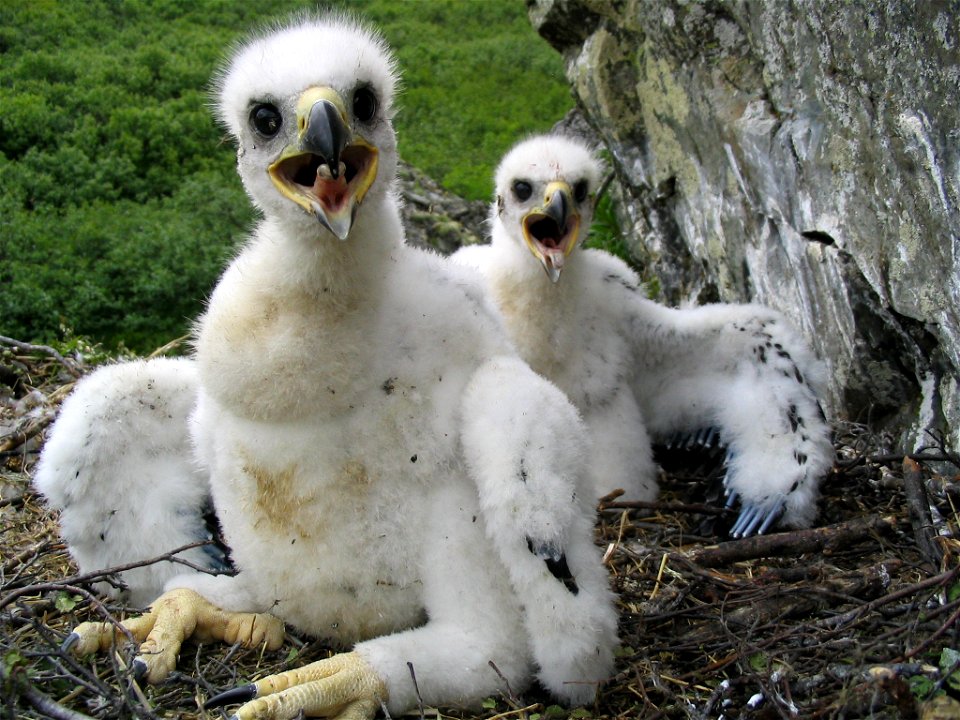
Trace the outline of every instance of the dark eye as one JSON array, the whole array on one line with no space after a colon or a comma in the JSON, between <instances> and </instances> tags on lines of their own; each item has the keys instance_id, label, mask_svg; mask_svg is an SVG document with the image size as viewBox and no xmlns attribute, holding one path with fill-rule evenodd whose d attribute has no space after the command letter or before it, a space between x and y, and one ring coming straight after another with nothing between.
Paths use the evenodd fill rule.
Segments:
<instances>
[{"instance_id":1,"label":"dark eye","mask_svg":"<svg viewBox=\"0 0 960 720\"><path fill-rule=\"evenodd\" d=\"M575 184L573 189L576 202L581 203L587 198L588 192L588 184L586 180L580 180Z\"/></svg>"},{"instance_id":2,"label":"dark eye","mask_svg":"<svg viewBox=\"0 0 960 720\"><path fill-rule=\"evenodd\" d=\"M512 189L516 198L521 201L525 201L531 197L532 193L532 186L528 181L518 180L513 183Z\"/></svg>"},{"instance_id":3,"label":"dark eye","mask_svg":"<svg viewBox=\"0 0 960 720\"><path fill-rule=\"evenodd\" d=\"M362 122L369 122L374 116L378 107L377 97L369 87L362 86L356 89L353 96L353 114L356 119Z\"/></svg>"},{"instance_id":4,"label":"dark eye","mask_svg":"<svg viewBox=\"0 0 960 720\"><path fill-rule=\"evenodd\" d=\"M251 123L257 132L261 135L268 138L275 136L280 130L282 123L282 117L278 109L272 104L265 103L256 105L252 110L250 116Z\"/></svg>"}]
</instances>

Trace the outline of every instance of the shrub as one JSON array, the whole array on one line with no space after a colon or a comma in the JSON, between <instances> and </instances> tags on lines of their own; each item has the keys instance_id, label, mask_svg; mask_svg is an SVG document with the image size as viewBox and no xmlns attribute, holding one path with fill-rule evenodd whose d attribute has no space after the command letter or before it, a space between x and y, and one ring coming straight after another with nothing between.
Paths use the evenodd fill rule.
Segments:
<instances>
[{"instance_id":1,"label":"shrub","mask_svg":"<svg viewBox=\"0 0 960 720\"><path fill-rule=\"evenodd\" d=\"M39 0L31 3L0 3L0 249L0 333L43 343L55 340L64 325L97 341L146 351L186 332L236 242L254 218L234 172L234 152L207 110L209 80L230 44L261 24L315 4L290 0L261 0L257 3L226 3L215 0L159 0L149 3L117 3L106 0L66 3ZM406 78L397 122L401 154L450 188L476 200L489 197L492 171L502 152L523 133L548 128L571 104L562 76L561 59L536 36L517 0L407 2L364 0L346 5L378 24L395 47Z\"/></svg>"}]
</instances>

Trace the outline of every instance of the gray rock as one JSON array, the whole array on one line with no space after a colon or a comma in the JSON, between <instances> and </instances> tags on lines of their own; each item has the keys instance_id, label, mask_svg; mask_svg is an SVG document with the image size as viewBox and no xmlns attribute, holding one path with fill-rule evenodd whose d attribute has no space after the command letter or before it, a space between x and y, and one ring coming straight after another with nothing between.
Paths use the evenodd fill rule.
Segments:
<instances>
[{"instance_id":1,"label":"gray rock","mask_svg":"<svg viewBox=\"0 0 960 720\"><path fill-rule=\"evenodd\" d=\"M538 31L562 53L580 110L609 150L617 177L631 250L647 275L657 278L664 302L755 301L774 306L791 317L830 366L830 406L832 415L898 431L910 447L930 441L926 430L943 430L954 447L960 446L960 62L960 3L919 0L691 1L676 0L530 0L530 17Z\"/></svg>"},{"instance_id":2,"label":"gray rock","mask_svg":"<svg viewBox=\"0 0 960 720\"><path fill-rule=\"evenodd\" d=\"M401 162L398 173L400 198L402 202L401 213L403 218L407 242L413 245L430 248L444 254L451 253L463 245L479 243L487 240L487 227L488 203L463 199L445 190L429 177L414 167Z\"/></svg>"}]
</instances>

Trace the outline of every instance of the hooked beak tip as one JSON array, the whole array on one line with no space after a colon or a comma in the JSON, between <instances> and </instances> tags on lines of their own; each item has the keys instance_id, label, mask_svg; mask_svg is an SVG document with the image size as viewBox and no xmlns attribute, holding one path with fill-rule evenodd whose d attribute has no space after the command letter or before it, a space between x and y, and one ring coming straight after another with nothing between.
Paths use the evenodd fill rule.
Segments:
<instances>
[{"instance_id":1,"label":"hooked beak tip","mask_svg":"<svg viewBox=\"0 0 960 720\"><path fill-rule=\"evenodd\" d=\"M564 265L565 256L563 252L550 252L541 254L541 263L550 281L555 284L559 281Z\"/></svg>"}]
</instances>

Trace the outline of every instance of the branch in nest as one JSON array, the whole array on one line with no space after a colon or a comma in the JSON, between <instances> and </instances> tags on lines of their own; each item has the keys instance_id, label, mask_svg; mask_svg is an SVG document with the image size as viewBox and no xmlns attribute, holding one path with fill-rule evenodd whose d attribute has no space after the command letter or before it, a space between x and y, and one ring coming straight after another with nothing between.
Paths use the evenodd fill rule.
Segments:
<instances>
[{"instance_id":1,"label":"branch in nest","mask_svg":"<svg viewBox=\"0 0 960 720\"><path fill-rule=\"evenodd\" d=\"M920 464L906 456L903 460L903 476L906 501L910 521L918 548L923 557L936 568L941 567L943 556L935 540L935 536L928 498L923 482Z\"/></svg>"},{"instance_id":2,"label":"branch in nest","mask_svg":"<svg viewBox=\"0 0 960 720\"><path fill-rule=\"evenodd\" d=\"M756 576L757 586L762 584L772 588L773 592L756 602L744 604L724 614L724 621L729 625L747 629L791 617L802 617L832 607L838 596L847 601L854 598L867 600L878 597L890 583L890 568L899 565L899 561L888 561L860 569L854 572L841 574L837 568L832 568L830 572L824 572L822 567L816 568L816 576L812 584L797 592L784 592L781 582L772 578L766 573Z\"/></svg>"},{"instance_id":3,"label":"branch in nest","mask_svg":"<svg viewBox=\"0 0 960 720\"><path fill-rule=\"evenodd\" d=\"M909 659L914 657L924 651L934 643L939 638L958 622L960 618L960 607L951 614L951 616L936 631L911 650L904 654L904 659Z\"/></svg>"},{"instance_id":4,"label":"branch in nest","mask_svg":"<svg viewBox=\"0 0 960 720\"><path fill-rule=\"evenodd\" d=\"M39 546L32 546L24 549L6 558L0 565L0 571L5 574L8 573L16 567L35 557L40 555L47 547L50 543L44 543Z\"/></svg>"},{"instance_id":5,"label":"branch in nest","mask_svg":"<svg viewBox=\"0 0 960 720\"><path fill-rule=\"evenodd\" d=\"M882 606L933 588L940 588L955 580L960 573L960 565L948 571L902 588L841 614L832 616L813 623L813 625L838 629L866 614L873 611Z\"/></svg>"},{"instance_id":6,"label":"branch in nest","mask_svg":"<svg viewBox=\"0 0 960 720\"><path fill-rule=\"evenodd\" d=\"M598 505L598 511L618 509L635 509L650 510L660 512L674 512L719 515L729 511L724 508L715 505L703 503L688 503L661 501L621 501L617 499L625 493L622 489L618 489L601 498Z\"/></svg>"},{"instance_id":7,"label":"branch in nest","mask_svg":"<svg viewBox=\"0 0 960 720\"><path fill-rule=\"evenodd\" d=\"M774 556L796 556L807 553L826 551L833 547L837 547L860 541L873 535L892 531L896 525L895 518L866 517L822 527L746 538L722 543L699 550L689 555L680 553L673 554L703 567L715 567L742 561Z\"/></svg>"},{"instance_id":8,"label":"branch in nest","mask_svg":"<svg viewBox=\"0 0 960 720\"><path fill-rule=\"evenodd\" d=\"M504 684L506 688L505 698L510 706L515 710L519 709L523 704L516 694L514 692L509 681L500 670L494 661L490 660L488 664L494 671Z\"/></svg>"},{"instance_id":9,"label":"branch in nest","mask_svg":"<svg viewBox=\"0 0 960 720\"><path fill-rule=\"evenodd\" d=\"M15 339L0 335L0 343L8 345L27 352L43 354L47 355L53 358L58 362L72 375L78 379L82 374L74 361L65 357L52 347L27 343Z\"/></svg>"},{"instance_id":10,"label":"branch in nest","mask_svg":"<svg viewBox=\"0 0 960 720\"><path fill-rule=\"evenodd\" d=\"M0 684L11 685L15 693L21 696L36 710L40 713L55 720L94 720L90 716L71 710L61 705L51 698L33 687L29 682L22 679L16 669L8 675L4 663L0 663Z\"/></svg>"},{"instance_id":11,"label":"branch in nest","mask_svg":"<svg viewBox=\"0 0 960 720\"><path fill-rule=\"evenodd\" d=\"M425 717L424 712L424 705L417 680L414 666L412 662L408 661L407 665L418 701L418 707L420 719L424 720Z\"/></svg>"},{"instance_id":12,"label":"branch in nest","mask_svg":"<svg viewBox=\"0 0 960 720\"><path fill-rule=\"evenodd\" d=\"M213 540L200 540L174 549L156 557L68 577L58 582L28 585L11 590L7 595L0 598L0 610L21 596L37 592L37 589L56 589L57 586L74 585L95 581L108 580L110 576L132 569L144 567L166 561L184 565L200 572L213 575L218 575L223 573L199 566L187 560L175 556L184 551L213 543Z\"/></svg>"},{"instance_id":13,"label":"branch in nest","mask_svg":"<svg viewBox=\"0 0 960 720\"><path fill-rule=\"evenodd\" d=\"M918 463L925 462L948 462L960 468L960 456L947 450L943 447L938 447L939 452L929 452L922 449L914 453L894 453L867 455L861 454L845 462L838 462L836 468L839 473L848 471L858 466L868 463L875 465L888 465L902 462L906 457Z\"/></svg>"},{"instance_id":14,"label":"branch in nest","mask_svg":"<svg viewBox=\"0 0 960 720\"><path fill-rule=\"evenodd\" d=\"M16 431L6 436L0 444L0 454L4 454L16 449L38 434L52 422L55 416L51 414L42 417L39 420L23 430Z\"/></svg>"}]
</instances>

